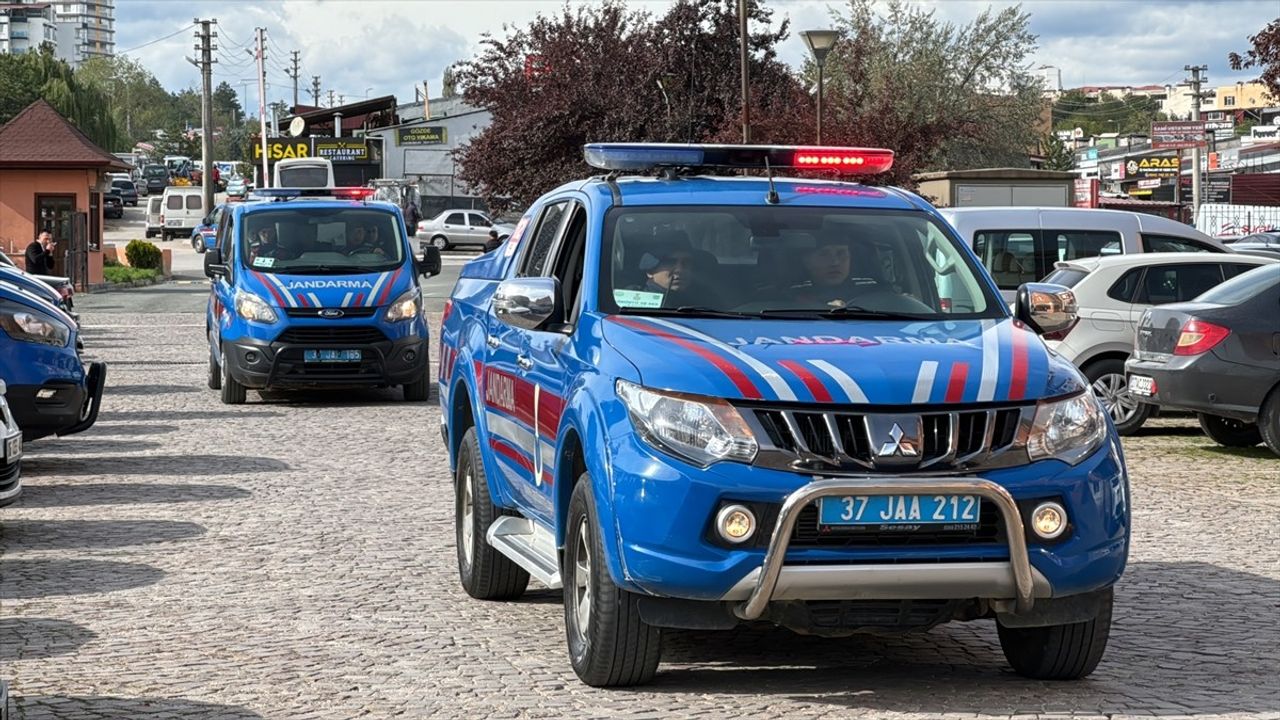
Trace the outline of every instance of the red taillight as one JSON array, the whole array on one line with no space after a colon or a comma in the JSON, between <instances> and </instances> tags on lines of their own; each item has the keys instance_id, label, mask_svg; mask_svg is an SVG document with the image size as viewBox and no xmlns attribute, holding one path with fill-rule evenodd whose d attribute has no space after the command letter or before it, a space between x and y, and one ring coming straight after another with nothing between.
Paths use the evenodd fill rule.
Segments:
<instances>
[{"instance_id":1,"label":"red taillight","mask_svg":"<svg viewBox=\"0 0 1280 720\"><path fill-rule=\"evenodd\" d=\"M894 157L892 150L857 148L802 148L796 150L793 162L795 167L805 168L832 169L847 173L866 174L876 174L886 172L892 168Z\"/></svg>"},{"instance_id":2,"label":"red taillight","mask_svg":"<svg viewBox=\"0 0 1280 720\"><path fill-rule=\"evenodd\" d=\"M940 308L942 312L951 313L953 306L952 299L943 297L945 298L940 298Z\"/></svg>"},{"instance_id":3,"label":"red taillight","mask_svg":"<svg viewBox=\"0 0 1280 720\"><path fill-rule=\"evenodd\" d=\"M1191 319L1182 328L1173 354L1185 356L1201 354L1208 351L1225 339L1230 333L1229 329L1199 319Z\"/></svg>"},{"instance_id":4,"label":"red taillight","mask_svg":"<svg viewBox=\"0 0 1280 720\"><path fill-rule=\"evenodd\" d=\"M366 199L372 196L375 192L375 188L355 187L350 187L346 188L335 188L333 191L333 196L338 199L348 199L357 200Z\"/></svg>"}]
</instances>

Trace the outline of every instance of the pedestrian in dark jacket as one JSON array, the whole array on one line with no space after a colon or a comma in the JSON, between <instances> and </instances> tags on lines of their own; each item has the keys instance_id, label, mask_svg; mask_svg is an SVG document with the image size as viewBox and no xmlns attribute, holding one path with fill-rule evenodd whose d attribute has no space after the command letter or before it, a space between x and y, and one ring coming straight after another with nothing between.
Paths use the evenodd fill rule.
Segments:
<instances>
[{"instance_id":1,"label":"pedestrian in dark jacket","mask_svg":"<svg viewBox=\"0 0 1280 720\"><path fill-rule=\"evenodd\" d=\"M27 248L25 252L25 268L28 273L39 275L51 275L53 271L54 260L53 251L57 247L49 232L41 232L36 239Z\"/></svg>"},{"instance_id":2,"label":"pedestrian in dark jacket","mask_svg":"<svg viewBox=\"0 0 1280 720\"><path fill-rule=\"evenodd\" d=\"M483 248L486 253L493 251L502 245L502 242L499 238L498 231L491 229L488 234L488 238L485 243Z\"/></svg>"}]
</instances>

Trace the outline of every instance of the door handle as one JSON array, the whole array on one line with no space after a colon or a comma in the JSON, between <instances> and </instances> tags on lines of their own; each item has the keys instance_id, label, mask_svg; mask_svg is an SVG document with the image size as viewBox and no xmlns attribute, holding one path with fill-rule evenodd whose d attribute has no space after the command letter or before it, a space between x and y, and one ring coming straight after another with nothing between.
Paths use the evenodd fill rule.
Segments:
<instances>
[{"instance_id":1,"label":"door handle","mask_svg":"<svg viewBox=\"0 0 1280 720\"><path fill-rule=\"evenodd\" d=\"M486 344L490 349L494 349L498 348L500 344L500 340L497 336L493 335L489 335L486 339Z\"/></svg>"},{"instance_id":2,"label":"door handle","mask_svg":"<svg viewBox=\"0 0 1280 720\"><path fill-rule=\"evenodd\" d=\"M528 371L532 369L533 365L531 358L525 355L518 356L516 362L520 369Z\"/></svg>"}]
</instances>

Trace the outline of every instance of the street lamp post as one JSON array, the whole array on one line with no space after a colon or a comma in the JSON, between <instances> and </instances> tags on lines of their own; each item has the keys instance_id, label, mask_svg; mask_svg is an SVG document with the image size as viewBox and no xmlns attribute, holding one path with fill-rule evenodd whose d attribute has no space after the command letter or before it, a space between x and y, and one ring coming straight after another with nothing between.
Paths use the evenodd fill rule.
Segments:
<instances>
[{"instance_id":1,"label":"street lamp post","mask_svg":"<svg viewBox=\"0 0 1280 720\"><path fill-rule=\"evenodd\" d=\"M823 107L823 71L825 59L834 47L839 39L839 32L832 30L812 30L799 33L813 56L817 69L817 108L816 131L816 143L820 145L822 141Z\"/></svg>"}]
</instances>

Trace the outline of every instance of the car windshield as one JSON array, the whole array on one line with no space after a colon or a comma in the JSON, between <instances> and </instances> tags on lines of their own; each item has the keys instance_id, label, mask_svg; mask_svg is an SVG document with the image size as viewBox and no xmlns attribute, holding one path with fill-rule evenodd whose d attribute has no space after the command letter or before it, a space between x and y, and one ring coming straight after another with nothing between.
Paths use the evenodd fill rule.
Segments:
<instances>
[{"instance_id":1,"label":"car windshield","mask_svg":"<svg viewBox=\"0 0 1280 720\"><path fill-rule=\"evenodd\" d=\"M667 207L617 208L609 213L605 230L600 305L602 311L644 314L672 312L709 315L726 314L785 318L826 317L922 319L1003 316L1003 309L969 259L940 224L924 213L846 208L681 206Z\"/></svg>"},{"instance_id":2,"label":"car windshield","mask_svg":"<svg viewBox=\"0 0 1280 720\"><path fill-rule=\"evenodd\" d=\"M393 214L384 210L342 207L289 207L245 214L241 226L241 263L257 271L281 274L334 274L380 272L396 268L405 261L405 246Z\"/></svg>"},{"instance_id":3,"label":"car windshield","mask_svg":"<svg viewBox=\"0 0 1280 720\"><path fill-rule=\"evenodd\" d=\"M1216 286L1196 297L1193 301L1228 306L1234 306L1270 289L1280 283L1280 264L1269 264L1252 269Z\"/></svg>"}]
</instances>

